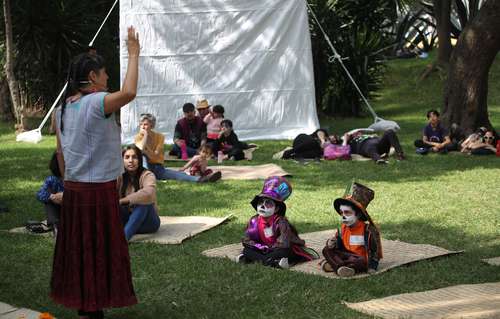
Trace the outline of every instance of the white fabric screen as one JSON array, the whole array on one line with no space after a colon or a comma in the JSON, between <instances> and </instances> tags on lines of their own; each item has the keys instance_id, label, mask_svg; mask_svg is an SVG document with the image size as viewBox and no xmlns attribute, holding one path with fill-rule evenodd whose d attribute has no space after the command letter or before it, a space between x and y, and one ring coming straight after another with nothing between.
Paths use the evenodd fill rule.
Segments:
<instances>
[{"instance_id":1,"label":"white fabric screen","mask_svg":"<svg viewBox=\"0 0 500 319\"><path fill-rule=\"evenodd\" d=\"M236 132L241 139L271 139L292 138L301 133L310 133L319 126L316 112L313 69L307 10L303 0L124 0L120 2L121 74L123 80L127 64L126 48L124 42L129 24L135 26L140 35L141 47L139 85L137 98L121 112L123 142L129 143L137 131L139 114L147 112L154 114L157 118L156 130L165 134L167 141L171 142L176 121L182 116L182 105L187 102L195 104L198 99L206 98L211 105L220 104L226 109L225 117L233 121Z\"/></svg>"}]
</instances>

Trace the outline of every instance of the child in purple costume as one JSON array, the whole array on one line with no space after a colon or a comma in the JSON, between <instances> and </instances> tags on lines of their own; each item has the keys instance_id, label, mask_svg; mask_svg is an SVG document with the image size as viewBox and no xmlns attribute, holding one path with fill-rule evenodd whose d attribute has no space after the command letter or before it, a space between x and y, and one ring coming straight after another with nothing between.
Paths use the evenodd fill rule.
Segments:
<instances>
[{"instance_id":1,"label":"child in purple costume","mask_svg":"<svg viewBox=\"0 0 500 319\"><path fill-rule=\"evenodd\" d=\"M282 268L289 268L289 264L316 259L320 256L315 251L305 246L304 240L300 239L296 230L289 222L285 216L286 210L286 206L284 202L291 194L292 188L288 181L282 177L274 176L266 179L261 193L255 196L251 203L257 214L251 217L247 226L244 238L242 239L243 249L242 253L237 258L237 262L260 262L267 266Z\"/></svg>"}]
</instances>

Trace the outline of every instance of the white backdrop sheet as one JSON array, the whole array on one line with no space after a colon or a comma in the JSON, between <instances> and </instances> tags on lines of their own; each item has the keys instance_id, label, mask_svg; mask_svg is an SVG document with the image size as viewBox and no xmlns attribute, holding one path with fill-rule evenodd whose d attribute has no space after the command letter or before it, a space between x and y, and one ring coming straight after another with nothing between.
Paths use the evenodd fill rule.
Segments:
<instances>
[{"instance_id":1,"label":"white backdrop sheet","mask_svg":"<svg viewBox=\"0 0 500 319\"><path fill-rule=\"evenodd\" d=\"M316 110L312 56L307 11L304 0L120 0L121 76L123 81L127 64L125 41L128 26L133 25L140 36L141 50L138 92L136 99L121 110L122 142L130 143L138 130L138 120L141 113L149 112L157 117L156 130L165 134L166 140L171 143L176 122L182 115L182 105L187 102L195 104L198 99L206 98L211 105L220 104L226 109L225 117L233 121L236 132L241 139L290 139L301 133L310 133L319 126Z\"/></svg>"}]
</instances>

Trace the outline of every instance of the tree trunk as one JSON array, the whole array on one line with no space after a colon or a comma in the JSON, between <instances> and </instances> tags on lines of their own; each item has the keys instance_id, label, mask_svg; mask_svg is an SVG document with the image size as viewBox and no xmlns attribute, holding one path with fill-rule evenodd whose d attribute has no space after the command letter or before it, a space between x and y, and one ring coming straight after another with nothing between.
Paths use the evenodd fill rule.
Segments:
<instances>
[{"instance_id":1,"label":"tree trunk","mask_svg":"<svg viewBox=\"0 0 500 319\"><path fill-rule=\"evenodd\" d=\"M499 0L486 0L477 15L467 26L461 34L451 56L447 83L444 94L444 103L442 120L445 125L450 127L452 123L456 123L468 133L481 126L491 127L487 111L488 77L490 68L497 54L500 50L500 4Z\"/></svg>"},{"instance_id":2,"label":"tree trunk","mask_svg":"<svg viewBox=\"0 0 500 319\"><path fill-rule=\"evenodd\" d=\"M7 81L6 80L4 76L0 77L0 120L5 121L12 121L14 118L12 111L11 100L9 96L10 94Z\"/></svg>"},{"instance_id":3,"label":"tree trunk","mask_svg":"<svg viewBox=\"0 0 500 319\"><path fill-rule=\"evenodd\" d=\"M5 63L5 72L10 92L10 94L14 110L14 114L16 121L16 128L21 132L24 128L24 124L23 105L21 101L21 96L20 87L14 72L15 58L14 53L15 51L13 39L11 13L10 0L4 0L4 9L5 31L6 58Z\"/></svg>"},{"instance_id":4,"label":"tree trunk","mask_svg":"<svg viewBox=\"0 0 500 319\"><path fill-rule=\"evenodd\" d=\"M451 10L451 0L434 0L434 15L436 20L436 24L438 39L438 51L437 64L442 66L448 64L452 50L451 41L451 22L450 18Z\"/></svg>"}]
</instances>

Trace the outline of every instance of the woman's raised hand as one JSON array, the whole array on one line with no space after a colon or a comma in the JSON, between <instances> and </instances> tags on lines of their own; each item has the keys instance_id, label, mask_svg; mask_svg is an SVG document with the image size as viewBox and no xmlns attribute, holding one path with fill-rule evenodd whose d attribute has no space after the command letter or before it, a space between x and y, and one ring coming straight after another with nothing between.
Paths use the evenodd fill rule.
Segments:
<instances>
[{"instance_id":1,"label":"woman's raised hand","mask_svg":"<svg viewBox=\"0 0 500 319\"><path fill-rule=\"evenodd\" d=\"M134 27L130 26L128 29L128 37L126 42L128 51L129 57L138 57L140 53L140 51L139 34L137 33L136 32Z\"/></svg>"}]
</instances>

